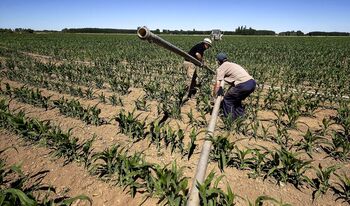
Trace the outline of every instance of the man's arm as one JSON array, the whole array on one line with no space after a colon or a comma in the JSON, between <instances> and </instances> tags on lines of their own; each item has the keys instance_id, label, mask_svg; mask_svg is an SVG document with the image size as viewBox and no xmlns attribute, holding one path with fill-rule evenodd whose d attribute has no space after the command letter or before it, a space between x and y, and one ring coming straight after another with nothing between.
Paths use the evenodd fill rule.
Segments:
<instances>
[{"instance_id":1,"label":"man's arm","mask_svg":"<svg viewBox=\"0 0 350 206\"><path fill-rule=\"evenodd\" d=\"M196 51L196 55L195 53L197 59L202 62L203 62L203 58L201 54L197 52Z\"/></svg>"},{"instance_id":2,"label":"man's arm","mask_svg":"<svg viewBox=\"0 0 350 206\"><path fill-rule=\"evenodd\" d=\"M219 90L221 81L216 81L214 85L213 92L213 93L214 98L217 94Z\"/></svg>"}]
</instances>

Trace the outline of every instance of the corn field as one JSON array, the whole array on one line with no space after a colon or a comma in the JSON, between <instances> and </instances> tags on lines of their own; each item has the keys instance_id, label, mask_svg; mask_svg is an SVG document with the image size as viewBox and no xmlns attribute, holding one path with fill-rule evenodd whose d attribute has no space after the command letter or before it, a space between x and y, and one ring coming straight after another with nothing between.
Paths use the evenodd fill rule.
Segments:
<instances>
[{"instance_id":1,"label":"corn field","mask_svg":"<svg viewBox=\"0 0 350 206\"><path fill-rule=\"evenodd\" d=\"M186 205L190 187L205 136L213 104L212 89L214 76L203 69L199 69L197 94L185 103L187 74L182 66L183 58L152 44L140 41L136 35L94 34L0 34L0 119L1 137L12 134L30 147L43 146L50 152L47 161L61 159L63 168L75 163L101 184L108 184L124 192L119 199L132 198L139 204L150 205ZM206 181L197 185L202 205L350 205L350 37L282 37L226 36L222 41L216 42L205 54L205 62L212 70L217 68L215 57L218 52L226 52L230 60L244 66L257 82L258 86L254 93L245 100L246 115L236 120L220 116L214 135L209 138L212 143ZM36 188L12 185L8 177L19 178L23 182L29 178L20 170L5 164L5 159L0 160L0 205L70 205L79 200L79 204L99 205L98 197L92 193L84 194L84 188L74 188L80 193L71 193L72 198L56 200L48 196L40 199ZM163 38L186 51L202 40L203 36L164 35ZM15 155L15 149L4 149L13 145L1 144L0 153ZM118 205L114 201L106 205ZM42 183L37 179L37 188Z\"/></svg>"}]
</instances>

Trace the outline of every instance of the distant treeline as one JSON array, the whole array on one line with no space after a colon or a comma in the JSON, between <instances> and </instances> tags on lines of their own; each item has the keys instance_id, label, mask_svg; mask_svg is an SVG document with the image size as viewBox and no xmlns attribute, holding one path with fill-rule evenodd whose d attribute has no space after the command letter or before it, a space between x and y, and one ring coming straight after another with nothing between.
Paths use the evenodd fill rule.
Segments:
<instances>
[{"instance_id":1,"label":"distant treeline","mask_svg":"<svg viewBox=\"0 0 350 206\"><path fill-rule=\"evenodd\" d=\"M136 29L120 29L102 28L70 28L68 29L66 28L62 30L62 32L69 33L136 33Z\"/></svg>"},{"instance_id":2,"label":"distant treeline","mask_svg":"<svg viewBox=\"0 0 350 206\"><path fill-rule=\"evenodd\" d=\"M267 30L257 30L250 27L248 28L245 26L240 26L233 31L222 31L224 35L268 35L291 36L350 36L350 33L346 32L329 32L315 31L307 33L306 34L299 30L297 31L288 31L277 33L275 31ZM66 28L60 31L52 30L36 30L24 28L6 29L0 28L0 33L23 33L46 32L52 32L75 33L112 33L131 34L135 34L137 31L137 29L122 29L100 28ZM205 31L199 31L194 29L192 30L173 30L163 29L162 32L159 28L155 30L152 30L153 33L158 34L176 34L199 35L210 35L212 31L211 30Z\"/></svg>"}]
</instances>

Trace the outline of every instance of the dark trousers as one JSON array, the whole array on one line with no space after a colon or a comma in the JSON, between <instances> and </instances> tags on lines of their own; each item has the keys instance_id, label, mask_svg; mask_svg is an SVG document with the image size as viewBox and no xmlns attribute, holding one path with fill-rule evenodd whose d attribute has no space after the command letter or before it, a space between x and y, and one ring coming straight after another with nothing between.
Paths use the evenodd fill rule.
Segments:
<instances>
[{"instance_id":1,"label":"dark trousers","mask_svg":"<svg viewBox=\"0 0 350 206\"><path fill-rule=\"evenodd\" d=\"M221 107L223 111L224 116L227 117L232 116L233 120L238 118L239 117L244 115L244 107L242 104L242 100L243 100L247 97L255 90L256 84L255 80L252 79L234 86L231 86L224 96L224 98L221 104Z\"/></svg>"}]
</instances>

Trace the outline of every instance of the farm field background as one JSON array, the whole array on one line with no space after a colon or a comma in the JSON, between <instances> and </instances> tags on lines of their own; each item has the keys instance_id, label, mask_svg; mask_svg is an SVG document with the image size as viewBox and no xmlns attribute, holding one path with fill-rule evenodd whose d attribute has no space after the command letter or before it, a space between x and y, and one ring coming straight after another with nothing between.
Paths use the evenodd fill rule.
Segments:
<instances>
[{"instance_id":1,"label":"farm field background","mask_svg":"<svg viewBox=\"0 0 350 206\"><path fill-rule=\"evenodd\" d=\"M71 196L85 194L93 200L93 205L138 205L146 198L144 205L167 204L184 205L196 167L213 102L211 94L213 76L204 70L199 72L200 85L196 96L187 102L181 102L185 93L186 71L182 69L183 58L152 44L139 40L136 35L88 34L0 34L1 103L0 118L1 133L0 150L12 145L18 149L4 151L8 165L21 162L24 173L33 173L42 170L49 170L43 181L58 188L59 192ZM224 36L223 40L215 43L205 54L206 62L209 67L216 69L215 55L219 52L226 52L231 60L243 66L257 80L258 88L245 102L247 113L245 117L234 122L220 117L212 140L213 146L207 173L216 172L209 186L201 192L210 200L209 191L213 191L215 179L224 174L218 185L218 201L227 206L234 196L228 187L238 196L233 199L237 205L247 205L262 196L268 196L280 201L294 205L349 205L349 179L350 163L350 100L350 37L298 37ZM186 51L193 45L202 40L204 36L164 35L160 36ZM78 205L87 204L83 200ZM272 199L265 202L273 203Z\"/></svg>"}]
</instances>

